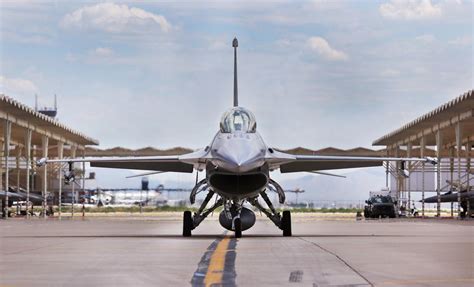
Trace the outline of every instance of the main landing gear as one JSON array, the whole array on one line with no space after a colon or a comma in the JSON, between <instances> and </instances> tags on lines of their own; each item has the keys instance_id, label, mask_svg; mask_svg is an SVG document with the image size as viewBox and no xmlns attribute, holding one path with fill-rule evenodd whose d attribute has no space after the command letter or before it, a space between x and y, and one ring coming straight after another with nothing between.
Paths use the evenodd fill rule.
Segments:
<instances>
[{"instance_id":1,"label":"main landing gear","mask_svg":"<svg viewBox=\"0 0 474 287\"><path fill-rule=\"evenodd\" d=\"M283 231L283 236L292 236L291 219L291 214L289 210L283 211L282 215L276 211L273 205L265 191L261 191L260 195L264 200L268 207L268 209L264 208L258 201L257 197L249 200L250 205L251 204L263 213L279 228Z\"/></svg>"},{"instance_id":2,"label":"main landing gear","mask_svg":"<svg viewBox=\"0 0 474 287\"><path fill-rule=\"evenodd\" d=\"M183 236L188 237L192 235L192 230L196 228L202 221L218 207L223 205L224 209L219 216L219 223L226 229L234 232L236 238L242 237L242 232L252 227L256 220L254 212L248 208L243 206L244 200L232 200L219 197L212 206L206 209L207 205L216 192L206 188L208 186L202 181L191 193L190 199L191 203L194 203L195 196L199 191L208 190L208 193L205 198L198 211L193 214L189 211L183 212ZM261 191L260 195L253 198L248 198L247 201L263 213L279 228L283 231L283 236L292 236L291 215L290 211L277 212L265 191ZM263 207L258 200L259 196L263 198L268 208ZM284 197L280 195L280 202L284 201ZM275 182L276 190L280 189Z\"/></svg>"},{"instance_id":3,"label":"main landing gear","mask_svg":"<svg viewBox=\"0 0 474 287\"><path fill-rule=\"evenodd\" d=\"M211 207L206 210L205 209L210 200L214 196L214 191L210 190L207 195L197 212L193 216L190 210L183 213L183 237L190 237L192 234L192 230L196 228L201 222L219 206L223 205L223 199L219 198ZM194 203L194 199L195 193L191 192L191 203Z\"/></svg>"}]
</instances>

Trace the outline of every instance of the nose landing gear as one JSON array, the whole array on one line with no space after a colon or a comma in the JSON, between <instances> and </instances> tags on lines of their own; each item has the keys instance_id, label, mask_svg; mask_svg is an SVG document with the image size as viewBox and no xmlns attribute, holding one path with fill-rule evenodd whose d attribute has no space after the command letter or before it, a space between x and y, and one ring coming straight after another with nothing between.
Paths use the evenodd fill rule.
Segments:
<instances>
[{"instance_id":1,"label":"nose landing gear","mask_svg":"<svg viewBox=\"0 0 474 287\"><path fill-rule=\"evenodd\" d=\"M241 219L239 218L235 218L234 221L234 226L235 238L241 238L242 236L242 228Z\"/></svg>"}]
</instances>

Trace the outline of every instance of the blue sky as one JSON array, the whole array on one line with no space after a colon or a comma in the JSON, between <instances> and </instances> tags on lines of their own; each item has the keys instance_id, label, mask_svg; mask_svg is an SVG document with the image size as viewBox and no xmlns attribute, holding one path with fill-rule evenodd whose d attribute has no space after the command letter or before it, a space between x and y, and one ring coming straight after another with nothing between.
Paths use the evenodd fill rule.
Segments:
<instances>
[{"instance_id":1,"label":"blue sky","mask_svg":"<svg viewBox=\"0 0 474 287\"><path fill-rule=\"evenodd\" d=\"M38 94L42 105L52 105L54 93L59 97L59 120L80 131L100 140L102 147L123 146L133 148L152 146L163 148L178 146L197 148L207 145L218 128L219 117L232 103L232 37L237 36L239 40L239 81L240 103L256 113L259 130L269 146L285 148L300 146L315 149L331 146L346 148L361 146L370 147L372 141L433 108L473 88L473 5L471 1L388 0L384 1L194 1L118 1L114 2L74 1L2 1L1 5L1 42L0 91L29 105L34 106L34 95Z\"/></svg>"},{"instance_id":2,"label":"blue sky","mask_svg":"<svg viewBox=\"0 0 474 287\"><path fill-rule=\"evenodd\" d=\"M287 148L298 146L321 148L329 145L341 147L370 146L371 141L432 108L472 88L472 1L323 1L302 2L286 1L267 2L139 2L3 1L1 11L1 72L3 92L32 106L36 93L44 105L51 104L55 93L59 98L61 120L83 132L99 139L104 147L120 145L131 147L156 146L160 147L185 146L197 148L206 144L215 132L220 115L232 102L232 37L237 36L240 42L239 57L240 102L256 113L260 130L270 145Z\"/></svg>"}]
</instances>

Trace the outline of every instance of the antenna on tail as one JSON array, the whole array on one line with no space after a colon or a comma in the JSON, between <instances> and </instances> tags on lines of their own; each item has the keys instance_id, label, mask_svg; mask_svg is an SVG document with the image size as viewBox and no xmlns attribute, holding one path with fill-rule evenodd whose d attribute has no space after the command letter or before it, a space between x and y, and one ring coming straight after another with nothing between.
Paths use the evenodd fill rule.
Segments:
<instances>
[{"instance_id":1,"label":"antenna on tail","mask_svg":"<svg viewBox=\"0 0 474 287\"><path fill-rule=\"evenodd\" d=\"M234 48L234 104L233 102L234 107L237 107L238 105L238 96L237 77L237 52L238 42L237 38L234 38L232 44L232 45Z\"/></svg>"}]
</instances>

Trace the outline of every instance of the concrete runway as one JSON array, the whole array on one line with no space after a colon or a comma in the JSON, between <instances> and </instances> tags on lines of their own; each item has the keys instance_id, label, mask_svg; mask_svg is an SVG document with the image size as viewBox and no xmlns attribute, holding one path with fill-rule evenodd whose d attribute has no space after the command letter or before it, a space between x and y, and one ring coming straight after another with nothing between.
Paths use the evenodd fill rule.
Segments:
<instances>
[{"instance_id":1,"label":"concrete runway","mask_svg":"<svg viewBox=\"0 0 474 287\"><path fill-rule=\"evenodd\" d=\"M0 222L0 286L212 286L434 286L474 286L474 222L451 220L418 220L368 221L315 219L304 215L293 215L293 238L284 238L276 227L264 218L260 218L251 230L244 232L244 237L237 240L219 226L216 215L199 226L191 238L181 238L181 215L146 218L118 218L75 220L38 220L12 219Z\"/></svg>"}]
</instances>

